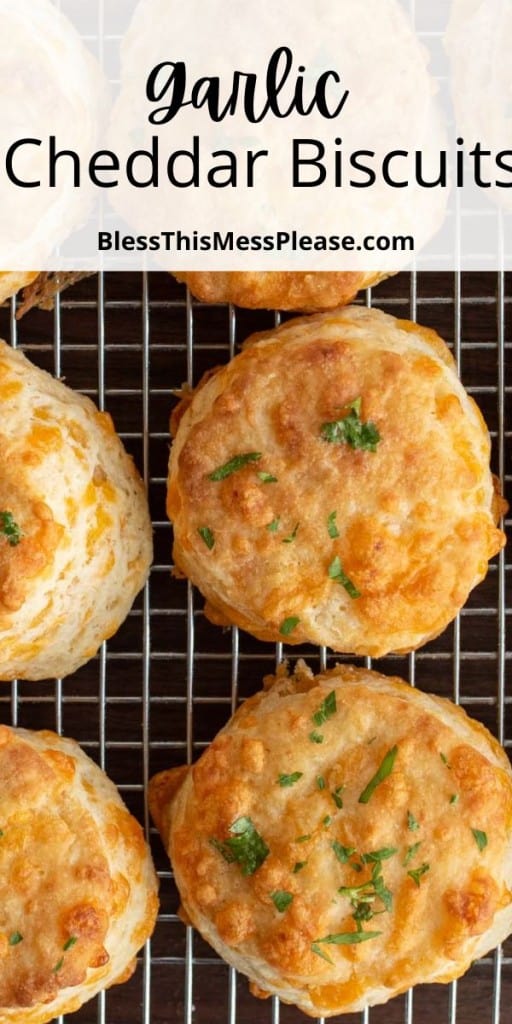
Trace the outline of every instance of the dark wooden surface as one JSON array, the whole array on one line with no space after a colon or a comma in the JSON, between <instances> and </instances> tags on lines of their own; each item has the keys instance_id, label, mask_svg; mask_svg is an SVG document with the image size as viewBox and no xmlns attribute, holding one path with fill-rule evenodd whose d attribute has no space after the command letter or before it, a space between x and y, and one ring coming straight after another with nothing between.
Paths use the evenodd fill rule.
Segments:
<instances>
[{"instance_id":1,"label":"dark wooden surface","mask_svg":"<svg viewBox=\"0 0 512 1024\"><path fill-rule=\"evenodd\" d=\"M150 581L150 646L144 654L143 601L139 598L130 617L106 648L105 702L102 696L102 661L98 657L64 683L19 684L16 694L7 685L0 696L0 720L31 728L56 728L77 739L94 759L102 761L133 813L144 822L144 768L143 721L147 721L149 773L185 761L188 737L195 758L230 715L233 671L232 636L205 622L200 595L193 597L195 640L193 654L187 657L187 586L170 578L171 531L165 516L165 479L169 445L168 420L173 401L172 391L191 375L196 382L205 370L229 358L229 309L193 304L194 343L192 364L187 349L187 314L185 290L166 274L150 275L145 305L141 275L111 274L105 276L103 316L98 307L98 278L91 278L65 293L55 315L33 310L17 326L17 342L35 362L52 372L57 366L68 384L98 398L98 323L104 327L104 402L142 471L144 450L143 331L145 313L149 313L148 411L150 499L155 528L155 567ZM394 315L410 317L416 297L416 318L453 344L460 326L462 379L477 400L494 435L498 429L498 279L496 275L462 275L459 304L454 274L420 274L415 294L409 274L402 274L375 289L371 301ZM417 654L414 662L415 684L431 692L451 697L458 668L461 700L467 710L497 734L499 658L498 571L495 563L485 582L471 596L460 622L460 658L457 654L453 627ZM185 1019L185 930L176 917L178 899L161 844L152 829L151 842L158 870L162 873L160 919L152 942L151 994L145 1009L142 965L131 982L106 994L105 1013L91 1002L75 1015L76 1024L136 1024L180 1024ZM405 996L370 1012L370 1024L437 1024L441 1021L463 1024L504 1024L512 1019L512 944L510 939L504 950L500 1012L496 1014L494 989L495 961L491 954L458 983L456 1017L450 1018L450 988L438 986L416 988L411 1008ZM305 1019L295 1008L282 1007L278 1017L270 1001L263 1003L250 998L243 977L236 984L236 1015L229 1012L229 971L197 934L193 939L192 998L194 1024L298 1024ZM239 634L238 692L241 698L255 692L276 658L274 648ZM236 315L237 345L253 330L273 326L273 313L240 311ZM512 299L512 282L508 279L505 307L507 373L505 402L506 424L511 431L512 378L509 324ZM385 658L376 667L410 678L409 658ZM9 307L0 309L0 335L9 339L11 323ZM505 706L505 737L512 743L510 691ZM507 555L507 606L512 609L512 572ZM506 475L512 479L510 432L506 440ZM318 665L318 653L311 647L299 652ZM193 669L193 686L187 703L187 679Z\"/></svg>"}]
</instances>

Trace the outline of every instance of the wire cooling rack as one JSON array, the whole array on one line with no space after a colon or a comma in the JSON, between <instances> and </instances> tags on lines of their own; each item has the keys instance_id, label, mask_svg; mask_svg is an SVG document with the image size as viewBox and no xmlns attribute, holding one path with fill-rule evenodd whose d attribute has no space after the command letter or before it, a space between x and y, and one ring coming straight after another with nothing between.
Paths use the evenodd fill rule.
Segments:
<instances>
[{"instance_id":1,"label":"wire cooling rack","mask_svg":"<svg viewBox=\"0 0 512 1024\"><path fill-rule=\"evenodd\" d=\"M198 304L168 275L109 274L84 281L60 297L53 315L36 310L16 322L15 304L0 310L0 331L32 359L111 412L125 444L135 458L148 486L155 533L155 560L149 584L120 631L88 665L67 680L6 685L0 697L1 719L28 728L52 728L76 738L117 784L128 806L145 825L161 880L161 910L155 934L142 952L134 979L84 1006L72 1019L87 1024L298 1024L305 1019L297 1009L255 1000L248 994L246 982L220 961L196 933L182 925L177 915L179 901L168 862L148 817L145 794L148 777L160 769L196 759L240 701L260 688L262 678L287 651L260 643L238 630L222 631L207 623L202 613L202 599L192 587L171 577L171 529L165 517L165 486L169 443L168 424L174 390L185 381L195 384L206 369L230 359L249 332L272 326L280 316ZM410 317L438 330L453 348L465 384L482 409L492 433L494 467L507 488L512 478L510 411L512 402L511 343L507 339L507 323L512 307L512 284L504 275L402 274L360 298L398 316ZM502 553L455 623L443 635L413 656L381 659L378 669L400 675L430 692L453 697L512 749L511 694L506 692L506 671L512 657L506 634L512 603L510 554ZM504 948L476 963L465 978L450 986L426 986L360 1016L336 1018L340 1022L359 1021L363 1024L483 1024L506 1024L512 1001L512 941ZM326 650L293 648L315 668L335 662Z\"/></svg>"}]
</instances>

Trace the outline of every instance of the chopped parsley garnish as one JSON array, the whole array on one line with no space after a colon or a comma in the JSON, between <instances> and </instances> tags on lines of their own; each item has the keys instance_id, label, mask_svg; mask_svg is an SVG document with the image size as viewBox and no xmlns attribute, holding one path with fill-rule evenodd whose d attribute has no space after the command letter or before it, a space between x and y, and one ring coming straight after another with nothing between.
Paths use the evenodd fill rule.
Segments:
<instances>
[{"instance_id":1,"label":"chopped parsley garnish","mask_svg":"<svg viewBox=\"0 0 512 1024\"><path fill-rule=\"evenodd\" d=\"M395 746L388 751L375 774L361 794L358 802L364 804L368 803L377 787L391 774L399 748Z\"/></svg>"},{"instance_id":2,"label":"chopped parsley garnish","mask_svg":"<svg viewBox=\"0 0 512 1024\"><path fill-rule=\"evenodd\" d=\"M70 949L77 943L78 939L76 936L70 936L63 946L63 951L66 952Z\"/></svg>"},{"instance_id":3,"label":"chopped parsley garnish","mask_svg":"<svg viewBox=\"0 0 512 1024\"><path fill-rule=\"evenodd\" d=\"M406 855L403 861L403 866L407 866L411 860L416 854L419 848L423 844L419 840L418 842L408 847Z\"/></svg>"},{"instance_id":4,"label":"chopped parsley garnish","mask_svg":"<svg viewBox=\"0 0 512 1024\"><path fill-rule=\"evenodd\" d=\"M23 935L18 931L14 931L9 937L8 942L9 946L15 946L23 941Z\"/></svg>"},{"instance_id":5,"label":"chopped parsley garnish","mask_svg":"<svg viewBox=\"0 0 512 1024\"><path fill-rule=\"evenodd\" d=\"M329 443L348 444L351 448L365 451L376 452L378 444L381 440L381 435L373 422L363 422L360 417L362 401L360 397L347 405L348 412L346 416L338 420L324 423L321 428L321 437Z\"/></svg>"},{"instance_id":6,"label":"chopped parsley garnish","mask_svg":"<svg viewBox=\"0 0 512 1024\"><path fill-rule=\"evenodd\" d=\"M389 859L398 852L397 848L383 848L373 852L362 854L361 859L362 863L379 863L383 860Z\"/></svg>"},{"instance_id":7,"label":"chopped parsley garnish","mask_svg":"<svg viewBox=\"0 0 512 1024\"><path fill-rule=\"evenodd\" d=\"M268 472L260 471L257 475L262 482L266 484L274 483L278 482L277 478Z\"/></svg>"},{"instance_id":8,"label":"chopped parsley garnish","mask_svg":"<svg viewBox=\"0 0 512 1024\"><path fill-rule=\"evenodd\" d=\"M285 891L276 891L271 894L271 898L277 910L281 913L285 912L291 904L294 898L292 893Z\"/></svg>"},{"instance_id":9,"label":"chopped parsley garnish","mask_svg":"<svg viewBox=\"0 0 512 1024\"><path fill-rule=\"evenodd\" d=\"M349 859L356 851L355 848L343 846L339 841L334 840L331 845L336 857L341 864L345 864Z\"/></svg>"},{"instance_id":10,"label":"chopped parsley garnish","mask_svg":"<svg viewBox=\"0 0 512 1024\"><path fill-rule=\"evenodd\" d=\"M324 739L323 735L313 730L309 735L309 739L311 743L319 744L323 743Z\"/></svg>"},{"instance_id":11,"label":"chopped parsley garnish","mask_svg":"<svg viewBox=\"0 0 512 1024\"><path fill-rule=\"evenodd\" d=\"M339 538L340 534L336 524L337 512L338 511L334 511L329 514L327 521L327 525L328 533L331 539L335 539Z\"/></svg>"},{"instance_id":12,"label":"chopped parsley garnish","mask_svg":"<svg viewBox=\"0 0 512 1024\"><path fill-rule=\"evenodd\" d=\"M267 523L266 529L270 532L274 533L278 531L280 525L280 521L281 521L280 517L276 517L273 521L268 524Z\"/></svg>"},{"instance_id":13,"label":"chopped parsley garnish","mask_svg":"<svg viewBox=\"0 0 512 1024\"><path fill-rule=\"evenodd\" d=\"M208 479L215 481L220 481L239 471L250 463L257 462L262 458L262 454L257 452L248 452L250 453L238 454L208 475Z\"/></svg>"},{"instance_id":14,"label":"chopped parsley garnish","mask_svg":"<svg viewBox=\"0 0 512 1024\"><path fill-rule=\"evenodd\" d=\"M430 869L430 865L427 863L423 863L418 869L414 869L407 872L408 876L412 878L415 883L417 887L420 887L420 880L423 875L427 873Z\"/></svg>"},{"instance_id":15,"label":"chopped parsley garnish","mask_svg":"<svg viewBox=\"0 0 512 1024\"><path fill-rule=\"evenodd\" d=\"M318 776L316 780L317 788L320 790L324 790L326 786L325 780L322 776Z\"/></svg>"},{"instance_id":16,"label":"chopped parsley garnish","mask_svg":"<svg viewBox=\"0 0 512 1024\"><path fill-rule=\"evenodd\" d=\"M243 876L252 875L262 864L269 854L269 849L261 836L257 831L251 818L244 816L237 819L230 827L230 838L222 841L213 838L209 841L221 854L228 863L239 863Z\"/></svg>"},{"instance_id":17,"label":"chopped parsley garnish","mask_svg":"<svg viewBox=\"0 0 512 1024\"><path fill-rule=\"evenodd\" d=\"M452 794L449 801L451 805L457 804L459 800L459 795L457 794Z\"/></svg>"},{"instance_id":18,"label":"chopped parsley garnish","mask_svg":"<svg viewBox=\"0 0 512 1024\"><path fill-rule=\"evenodd\" d=\"M384 911L373 911L371 905L368 903L363 901L355 906L354 912L352 916L358 926L358 930L362 930L361 927L362 922L366 922L370 920L374 917L386 912Z\"/></svg>"},{"instance_id":19,"label":"chopped parsley garnish","mask_svg":"<svg viewBox=\"0 0 512 1024\"><path fill-rule=\"evenodd\" d=\"M292 533L287 537L283 539L282 543L290 544L291 543L295 540L301 523L297 523Z\"/></svg>"},{"instance_id":20,"label":"chopped parsley garnish","mask_svg":"<svg viewBox=\"0 0 512 1024\"><path fill-rule=\"evenodd\" d=\"M336 556L330 565L328 571L329 578L342 586L353 600L357 599L361 596L361 592L357 588L344 571L339 556Z\"/></svg>"},{"instance_id":21,"label":"chopped parsley garnish","mask_svg":"<svg viewBox=\"0 0 512 1024\"><path fill-rule=\"evenodd\" d=\"M380 862L373 867L371 879L367 880L359 885L355 886L343 886L338 889L338 893L348 898L354 909L360 913L359 909L362 904L372 905L376 898L380 899L384 906L386 911L390 912L392 908L392 893L386 886L382 874L382 868ZM369 914L364 918L369 920Z\"/></svg>"},{"instance_id":22,"label":"chopped parsley garnish","mask_svg":"<svg viewBox=\"0 0 512 1024\"><path fill-rule=\"evenodd\" d=\"M327 827L331 824L332 820L332 819L330 815L326 815L322 820L322 824L326 827Z\"/></svg>"},{"instance_id":23,"label":"chopped parsley garnish","mask_svg":"<svg viewBox=\"0 0 512 1024\"><path fill-rule=\"evenodd\" d=\"M331 934L317 940L311 944L312 951L323 959L332 964L333 962L329 956L321 948L321 944L334 945L349 945L356 944L376 938L382 934L382 932L372 932L357 931L345 933Z\"/></svg>"},{"instance_id":24,"label":"chopped parsley garnish","mask_svg":"<svg viewBox=\"0 0 512 1024\"><path fill-rule=\"evenodd\" d=\"M407 825L409 831L415 831L419 829L420 825L418 821L415 818L411 811L407 811Z\"/></svg>"},{"instance_id":25,"label":"chopped parsley garnish","mask_svg":"<svg viewBox=\"0 0 512 1024\"><path fill-rule=\"evenodd\" d=\"M478 847L481 853L485 849L488 844L488 839L487 834L483 831L476 829L471 829L473 836Z\"/></svg>"},{"instance_id":26,"label":"chopped parsley garnish","mask_svg":"<svg viewBox=\"0 0 512 1024\"><path fill-rule=\"evenodd\" d=\"M209 550L212 550L215 544L215 540L214 535L212 531L209 527L204 526L197 529L200 536Z\"/></svg>"},{"instance_id":27,"label":"chopped parsley garnish","mask_svg":"<svg viewBox=\"0 0 512 1024\"><path fill-rule=\"evenodd\" d=\"M22 534L20 527L15 521L11 512L7 511L0 511L0 531L6 538L10 546L15 547L21 542Z\"/></svg>"},{"instance_id":28,"label":"chopped parsley garnish","mask_svg":"<svg viewBox=\"0 0 512 1024\"><path fill-rule=\"evenodd\" d=\"M296 862L293 868L293 873L295 874L299 873L307 864L307 861L304 861L300 862Z\"/></svg>"},{"instance_id":29,"label":"chopped parsley garnish","mask_svg":"<svg viewBox=\"0 0 512 1024\"><path fill-rule=\"evenodd\" d=\"M311 834L306 834L296 838L295 842L298 843L302 843L310 840L311 838Z\"/></svg>"},{"instance_id":30,"label":"chopped parsley garnish","mask_svg":"<svg viewBox=\"0 0 512 1024\"><path fill-rule=\"evenodd\" d=\"M277 781L282 788L291 787L303 777L303 772L295 772L290 774L280 774Z\"/></svg>"},{"instance_id":31,"label":"chopped parsley garnish","mask_svg":"<svg viewBox=\"0 0 512 1024\"><path fill-rule=\"evenodd\" d=\"M57 973L62 969L64 962L64 957L61 957L52 970L52 972L56 974Z\"/></svg>"},{"instance_id":32,"label":"chopped parsley garnish","mask_svg":"<svg viewBox=\"0 0 512 1024\"><path fill-rule=\"evenodd\" d=\"M450 765L446 756L444 753L440 753L440 757L444 765L449 769L451 769L451 765Z\"/></svg>"},{"instance_id":33,"label":"chopped parsley garnish","mask_svg":"<svg viewBox=\"0 0 512 1024\"><path fill-rule=\"evenodd\" d=\"M335 691L331 691L321 704L317 711L313 713L312 718L315 725L319 726L323 724L336 713L337 708L336 701L336 695Z\"/></svg>"},{"instance_id":34,"label":"chopped parsley garnish","mask_svg":"<svg viewBox=\"0 0 512 1024\"><path fill-rule=\"evenodd\" d=\"M300 618L293 616L287 618L282 622L279 630L281 635L288 636L292 633L300 622Z\"/></svg>"},{"instance_id":35,"label":"chopped parsley garnish","mask_svg":"<svg viewBox=\"0 0 512 1024\"><path fill-rule=\"evenodd\" d=\"M331 794L333 800L335 804L338 809L343 809L343 800L340 794L341 794L345 786L341 785L334 790Z\"/></svg>"}]
</instances>

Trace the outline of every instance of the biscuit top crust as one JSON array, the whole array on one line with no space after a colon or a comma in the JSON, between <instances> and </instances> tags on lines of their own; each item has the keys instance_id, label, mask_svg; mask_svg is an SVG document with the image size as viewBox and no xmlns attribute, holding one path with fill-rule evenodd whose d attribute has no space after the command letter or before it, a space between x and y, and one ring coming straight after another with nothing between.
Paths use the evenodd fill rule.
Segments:
<instances>
[{"instance_id":1,"label":"biscuit top crust","mask_svg":"<svg viewBox=\"0 0 512 1024\"><path fill-rule=\"evenodd\" d=\"M248 308L269 308L312 312L334 308L350 302L361 289L373 286L390 275L379 273L343 272L316 272L306 273L272 272L192 272L174 274L178 280L186 283L196 297L205 302L229 302Z\"/></svg>"},{"instance_id":2,"label":"biscuit top crust","mask_svg":"<svg viewBox=\"0 0 512 1024\"><path fill-rule=\"evenodd\" d=\"M512 904L512 786L510 765L503 751L486 730L449 702L414 691L401 681L343 665L314 677L300 661L293 677L270 678L271 690L248 699L191 770L166 787L164 775L151 786L163 837L170 854L186 913L223 955L227 954L263 988L278 989L309 1012L353 1008L363 993L387 990L392 994L422 980L448 980L469 966L479 936L491 927L494 916Z\"/></svg>"},{"instance_id":3,"label":"biscuit top crust","mask_svg":"<svg viewBox=\"0 0 512 1024\"><path fill-rule=\"evenodd\" d=\"M110 959L105 943L109 925L119 912L116 882L110 872L105 841L86 805L80 799L82 784L76 759L59 748L59 738L47 733L27 734L0 726L0 1008L28 1008L54 1000L60 989L82 985L89 969L107 965ZM112 804L112 828L130 815Z\"/></svg>"},{"instance_id":4,"label":"biscuit top crust","mask_svg":"<svg viewBox=\"0 0 512 1024\"><path fill-rule=\"evenodd\" d=\"M36 732L0 726L0 1018L8 1024L43 1024L62 1014L70 1013L102 989L129 979L135 967L135 954L152 931L158 910L157 880L140 825L128 812L111 780L85 755L76 742L48 731Z\"/></svg>"},{"instance_id":5,"label":"biscuit top crust","mask_svg":"<svg viewBox=\"0 0 512 1024\"><path fill-rule=\"evenodd\" d=\"M170 463L168 513L175 527L175 562L202 590L214 621L232 622L267 640L281 639L282 623L298 619L286 642L310 640L342 651L379 656L391 650L410 650L442 631L464 602L470 590L486 575L488 560L501 549L505 538L495 525L500 510L489 469L490 441L479 410L460 384L450 352L436 333L373 310L351 307L335 313L290 321L277 330L252 337L242 353L184 399L174 418L177 432ZM344 420L357 405L360 423L374 427L379 439L374 446L359 447L324 437L324 426ZM240 455L252 458L224 477L212 479L210 475ZM351 596L336 570L339 566L360 596Z\"/></svg>"}]
</instances>

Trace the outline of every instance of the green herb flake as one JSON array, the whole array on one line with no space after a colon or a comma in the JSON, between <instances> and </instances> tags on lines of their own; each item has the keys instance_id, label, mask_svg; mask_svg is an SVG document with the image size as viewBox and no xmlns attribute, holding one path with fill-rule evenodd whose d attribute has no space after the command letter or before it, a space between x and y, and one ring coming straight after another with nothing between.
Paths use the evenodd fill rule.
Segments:
<instances>
[{"instance_id":1,"label":"green herb flake","mask_svg":"<svg viewBox=\"0 0 512 1024\"><path fill-rule=\"evenodd\" d=\"M430 865L427 863L423 863L418 869L414 869L407 872L408 876L412 878L418 888L420 887L420 880L423 875L427 873L430 869Z\"/></svg>"},{"instance_id":2,"label":"green herb flake","mask_svg":"<svg viewBox=\"0 0 512 1024\"><path fill-rule=\"evenodd\" d=\"M329 964L334 965L334 962L328 955L317 943L313 942L311 945L311 950Z\"/></svg>"},{"instance_id":3,"label":"green herb flake","mask_svg":"<svg viewBox=\"0 0 512 1024\"><path fill-rule=\"evenodd\" d=\"M324 736L313 730L309 735L309 741L316 744L320 744L324 742Z\"/></svg>"},{"instance_id":4,"label":"green herb flake","mask_svg":"<svg viewBox=\"0 0 512 1024\"><path fill-rule=\"evenodd\" d=\"M4 831L0 829L0 838L4 837Z\"/></svg>"},{"instance_id":5,"label":"green herb flake","mask_svg":"<svg viewBox=\"0 0 512 1024\"><path fill-rule=\"evenodd\" d=\"M279 631L281 635L285 636L289 636L294 631L301 621L300 618L293 616L285 619L281 624Z\"/></svg>"},{"instance_id":6,"label":"green herb flake","mask_svg":"<svg viewBox=\"0 0 512 1024\"><path fill-rule=\"evenodd\" d=\"M342 586L353 600L357 599L361 597L361 593L355 585L346 574L343 569L339 556L336 556L330 565L328 571L329 578Z\"/></svg>"},{"instance_id":7,"label":"green herb flake","mask_svg":"<svg viewBox=\"0 0 512 1024\"><path fill-rule=\"evenodd\" d=\"M338 420L324 423L321 428L321 437L329 443L346 444L355 450L361 450L375 453L381 440L381 436L374 422L364 422L360 419L362 401L360 397L345 407L348 411L345 417Z\"/></svg>"},{"instance_id":8,"label":"green herb flake","mask_svg":"<svg viewBox=\"0 0 512 1024\"><path fill-rule=\"evenodd\" d=\"M379 863L392 857L398 852L397 848L393 848L383 848L373 852L362 854L361 859L362 863L366 864L369 863Z\"/></svg>"},{"instance_id":9,"label":"green herb flake","mask_svg":"<svg viewBox=\"0 0 512 1024\"><path fill-rule=\"evenodd\" d=\"M323 724L336 713L337 708L335 691L333 690L328 695L321 704L317 711L311 716L315 725L319 726Z\"/></svg>"},{"instance_id":10,"label":"green herb flake","mask_svg":"<svg viewBox=\"0 0 512 1024\"><path fill-rule=\"evenodd\" d=\"M223 480L242 469L249 464L258 461L262 458L262 454L257 452L248 452L250 453L238 454L208 475L208 479L215 482Z\"/></svg>"},{"instance_id":11,"label":"green herb flake","mask_svg":"<svg viewBox=\"0 0 512 1024\"><path fill-rule=\"evenodd\" d=\"M8 942L9 946L13 947L17 945L23 941L23 935L18 931L14 931L9 937Z\"/></svg>"},{"instance_id":12,"label":"green herb flake","mask_svg":"<svg viewBox=\"0 0 512 1024\"><path fill-rule=\"evenodd\" d=\"M207 547L211 551L215 544L215 540L214 535L212 531L209 527L204 526L199 528L198 529L198 533Z\"/></svg>"},{"instance_id":13,"label":"green herb flake","mask_svg":"<svg viewBox=\"0 0 512 1024\"><path fill-rule=\"evenodd\" d=\"M52 971L55 974L59 972L62 968L64 963L64 957L61 957L60 959L53 968Z\"/></svg>"},{"instance_id":14,"label":"green herb flake","mask_svg":"<svg viewBox=\"0 0 512 1024\"><path fill-rule=\"evenodd\" d=\"M318 789L323 791L326 787L325 778L324 780L323 776L319 776L316 780L316 784Z\"/></svg>"},{"instance_id":15,"label":"green herb flake","mask_svg":"<svg viewBox=\"0 0 512 1024\"><path fill-rule=\"evenodd\" d=\"M407 811L407 826L409 831L415 831L419 829L420 825L418 821L415 818L411 811Z\"/></svg>"},{"instance_id":16,"label":"green herb flake","mask_svg":"<svg viewBox=\"0 0 512 1024\"><path fill-rule=\"evenodd\" d=\"M266 528L269 532L276 533L279 528L281 520L279 516L271 522L267 524Z\"/></svg>"},{"instance_id":17,"label":"green herb flake","mask_svg":"<svg viewBox=\"0 0 512 1024\"><path fill-rule=\"evenodd\" d=\"M292 786L297 782L303 777L303 772L295 772L290 774L280 774L277 781L281 788L288 788Z\"/></svg>"},{"instance_id":18,"label":"green herb flake","mask_svg":"<svg viewBox=\"0 0 512 1024\"><path fill-rule=\"evenodd\" d=\"M362 865L357 862L351 862L350 865L351 868L358 873L360 873L363 869Z\"/></svg>"},{"instance_id":19,"label":"green herb flake","mask_svg":"<svg viewBox=\"0 0 512 1024\"><path fill-rule=\"evenodd\" d=\"M345 864L349 859L356 851L355 848L343 846L338 840L334 840L331 845L336 857L341 864Z\"/></svg>"},{"instance_id":20,"label":"green herb flake","mask_svg":"<svg viewBox=\"0 0 512 1024\"><path fill-rule=\"evenodd\" d=\"M391 911L393 898L391 891L386 887L381 872L382 870L380 862L373 867L371 879L367 880L356 886L343 886L338 889L339 894L349 899L357 912L362 904L372 904L377 897L382 901L386 911Z\"/></svg>"},{"instance_id":21,"label":"green herb flake","mask_svg":"<svg viewBox=\"0 0 512 1024\"><path fill-rule=\"evenodd\" d=\"M334 790L331 794L331 796L335 804L338 809L343 809L343 800L341 794L344 789L343 784Z\"/></svg>"},{"instance_id":22,"label":"green herb flake","mask_svg":"<svg viewBox=\"0 0 512 1024\"><path fill-rule=\"evenodd\" d=\"M418 850L422 844L420 840L418 842L408 847L407 850L406 855L403 861L403 866L406 867L416 854Z\"/></svg>"},{"instance_id":23,"label":"green herb flake","mask_svg":"<svg viewBox=\"0 0 512 1024\"><path fill-rule=\"evenodd\" d=\"M335 539L339 538L340 534L336 524L337 512L338 511L334 511L329 514L327 521L327 527L328 533L331 539Z\"/></svg>"},{"instance_id":24,"label":"green herb flake","mask_svg":"<svg viewBox=\"0 0 512 1024\"><path fill-rule=\"evenodd\" d=\"M294 897L292 893L280 890L271 893L271 898L274 905L279 912L283 913L286 911L293 901Z\"/></svg>"},{"instance_id":25,"label":"green herb flake","mask_svg":"<svg viewBox=\"0 0 512 1024\"><path fill-rule=\"evenodd\" d=\"M261 836L257 831L251 818L244 816L237 819L231 826L229 830L231 834L229 838L223 841L215 839L210 840L211 844L217 849L228 863L238 863L244 876L253 875L262 864L269 854L269 849Z\"/></svg>"},{"instance_id":26,"label":"green herb flake","mask_svg":"<svg viewBox=\"0 0 512 1024\"><path fill-rule=\"evenodd\" d=\"M377 932L367 931L369 932L360 931L352 932L332 934L326 936L320 939L315 940L311 947L315 953L318 950L312 948L321 944L334 945L349 945L356 944L376 938L383 933L379 931Z\"/></svg>"},{"instance_id":27,"label":"green herb flake","mask_svg":"<svg viewBox=\"0 0 512 1024\"><path fill-rule=\"evenodd\" d=\"M289 544L294 542L296 538L300 525L300 523L297 523L292 533L287 537L283 539L282 543L284 543Z\"/></svg>"},{"instance_id":28,"label":"green herb flake","mask_svg":"<svg viewBox=\"0 0 512 1024\"><path fill-rule=\"evenodd\" d=\"M276 483L278 482L277 478L268 472L260 471L257 475L261 481L265 484Z\"/></svg>"},{"instance_id":29,"label":"green herb flake","mask_svg":"<svg viewBox=\"0 0 512 1024\"><path fill-rule=\"evenodd\" d=\"M326 815L322 820L322 824L326 827L330 826L331 822L332 824L332 819L330 815Z\"/></svg>"},{"instance_id":30,"label":"green herb flake","mask_svg":"<svg viewBox=\"0 0 512 1024\"><path fill-rule=\"evenodd\" d=\"M303 861L301 862L296 862L293 868L293 874L296 874L300 872L306 866L308 862L307 861Z\"/></svg>"},{"instance_id":31,"label":"green herb flake","mask_svg":"<svg viewBox=\"0 0 512 1024\"><path fill-rule=\"evenodd\" d=\"M459 799L459 795L457 794L452 794L449 801L450 805L454 805L458 803Z\"/></svg>"},{"instance_id":32,"label":"green herb flake","mask_svg":"<svg viewBox=\"0 0 512 1024\"><path fill-rule=\"evenodd\" d=\"M23 535L19 526L15 521L11 512L7 511L0 511L0 532L6 537L8 544L12 547L17 546L20 542Z\"/></svg>"},{"instance_id":33,"label":"green herb flake","mask_svg":"<svg viewBox=\"0 0 512 1024\"><path fill-rule=\"evenodd\" d=\"M388 751L375 774L361 794L358 801L360 803L367 804L371 798L376 788L391 774L399 748L395 746Z\"/></svg>"},{"instance_id":34,"label":"green herb flake","mask_svg":"<svg viewBox=\"0 0 512 1024\"><path fill-rule=\"evenodd\" d=\"M471 830L476 843L481 853L486 848L488 844L488 839L487 834L483 831L476 829L472 828Z\"/></svg>"},{"instance_id":35,"label":"green herb flake","mask_svg":"<svg viewBox=\"0 0 512 1024\"><path fill-rule=\"evenodd\" d=\"M303 843L310 840L312 838L310 834L306 834L296 838L295 841L297 843Z\"/></svg>"},{"instance_id":36,"label":"green herb flake","mask_svg":"<svg viewBox=\"0 0 512 1024\"><path fill-rule=\"evenodd\" d=\"M77 943L78 939L76 936L70 936L63 946L63 951L66 952L70 949Z\"/></svg>"},{"instance_id":37,"label":"green herb flake","mask_svg":"<svg viewBox=\"0 0 512 1024\"><path fill-rule=\"evenodd\" d=\"M445 754L441 752L440 757L444 765L451 771L451 767Z\"/></svg>"}]
</instances>

